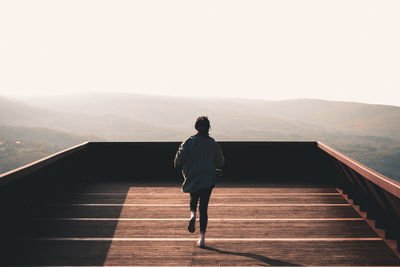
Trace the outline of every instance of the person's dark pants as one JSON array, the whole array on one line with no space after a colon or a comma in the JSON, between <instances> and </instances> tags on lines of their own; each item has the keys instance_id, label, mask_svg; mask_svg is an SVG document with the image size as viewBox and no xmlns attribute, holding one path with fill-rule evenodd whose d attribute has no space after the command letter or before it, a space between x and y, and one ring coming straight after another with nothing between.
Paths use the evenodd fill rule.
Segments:
<instances>
[{"instance_id":1,"label":"person's dark pants","mask_svg":"<svg viewBox=\"0 0 400 267\"><path fill-rule=\"evenodd\" d=\"M203 188L195 192L191 193L190 194L190 210L196 213L198 201L200 199L199 209L200 217L200 231L205 233L208 221L208 215L207 213L209 200L213 187L206 187L208 188Z\"/></svg>"}]
</instances>

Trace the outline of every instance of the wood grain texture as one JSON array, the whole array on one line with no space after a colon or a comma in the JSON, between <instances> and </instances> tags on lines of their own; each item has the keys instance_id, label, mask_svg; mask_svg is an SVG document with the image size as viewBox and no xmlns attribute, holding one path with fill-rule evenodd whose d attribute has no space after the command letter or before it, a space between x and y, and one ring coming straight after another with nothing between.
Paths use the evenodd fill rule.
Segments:
<instances>
[{"instance_id":1,"label":"wood grain texture","mask_svg":"<svg viewBox=\"0 0 400 267\"><path fill-rule=\"evenodd\" d=\"M122 195L67 195L55 202L56 203L64 204L99 203L122 204L144 203L149 204L159 203L170 204L187 204L189 200L188 194L177 194L169 196L161 195L130 195L126 196ZM286 196L278 195L252 196L254 197L246 196L230 196L213 194L210 200L210 204L249 203L256 203L277 204L286 203L309 204L322 204L326 203L333 204L347 204L347 201L340 195L310 195L312 196L296 195Z\"/></svg>"},{"instance_id":2,"label":"wood grain texture","mask_svg":"<svg viewBox=\"0 0 400 267\"><path fill-rule=\"evenodd\" d=\"M205 249L200 249L196 247L193 241L157 242L145 241L141 242L119 241L108 242L96 241L34 241L29 244L29 248L24 253L24 257L15 257L13 263L20 265L45 265L49 266L64 265L72 266L77 265L156 265L160 266L169 265L179 266L194 265L218 266L247 265L280 265L289 266L312 265L324 266L335 265L349 266L354 265L395 266L400 264L399 260L385 245L384 241L364 241L356 242L352 241L332 242L208 242Z\"/></svg>"},{"instance_id":3,"label":"wood grain texture","mask_svg":"<svg viewBox=\"0 0 400 267\"><path fill-rule=\"evenodd\" d=\"M0 258L0 265L94 266L111 265L125 266L144 265L173 266L202 265L276 265L296 266L305 265L351 265L358 266L379 265L400 266L400 260L377 235L351 206L306 206L310 204L347 204L346 200L332 187L293 185L261 185L254 187L247 185L215 188L210 203L217 204L244 203L248 206L210 206L206 245L205 249L196 248L194 241L198 234L188 234L186 218L189 216L188 195L182 193L179 186L141 185L136 187L129 183L85 183L70 189L55 202L59 204L97 204L101 203L118 204L187 204L187 206L117 206L113 207L99 206L47 206L38 217L52 218L56 220L36 220L32 222L32 231L22 231L20 236L7 242L8 255ZM300 204L303 206L260 206L251 204L274 204ZM94 218L136 218L141 220L98 220ZM36 238L77 238L77 240L33 240ZM295 239L284 241L260 241L259 238L283 239ZM131 241L110 240L113 238L144 238ZM298 241L308 239L328 238L324 241ZM377 240L350 240L351 238L373 238ZM80 220L57 220L61 218L83 218ZM83 241L79 238L100 238L96 241L88 240ZM227 238L234 238L236 241L223 241ZM163 219L168 220L148 220L148 218ZM158 238L159 241L150 240L146 238ZM262 221L269 218L277 221ZM220 218L234 220L215 220ZM100 240L105 237L108 241Z\"/></svg>"},{"instance_id":4,"label":"wood grain texture","mask_svg":"<svg viewBox=\"0 0 400 267\"><path fill-rule=\"evenodd\" d=\"M278 221L274 222L256 221L209 221L207 238L216 238L220 237L227 238L301 238L305 237L310 238L355 238L378 237L366 222L358 221ZM157 238L161 237L168 238L189 238L198 237L186 231L187 221L119 221L116 226L116 221L45 221L40 223L37 231L31 233L31 236L42 237L111 237L126 237ZM196 227L199 227L198 221Z\"/></svg>"},{"instance_id":5,"label":"wood grain texture","mask_svg":"<svg viewBox=\"0 0 400 267\"><path fill-rule=\"evenodd\" d=\"M295 207L280 206L276 207L209 207L209 218L295 218L339 218L343 217L350 218L356 218L360 217L356 211L350 206L312 206L314 207L303 206ZM101 217L112 218L182 218L190 215L189 205L186 207L134 207L130 206L126 207L97 207L75 206L66 206L62 207L56 206L50 206L45 216L52 217L88 217L97 218Z\"/></svg>"}]
</instances>

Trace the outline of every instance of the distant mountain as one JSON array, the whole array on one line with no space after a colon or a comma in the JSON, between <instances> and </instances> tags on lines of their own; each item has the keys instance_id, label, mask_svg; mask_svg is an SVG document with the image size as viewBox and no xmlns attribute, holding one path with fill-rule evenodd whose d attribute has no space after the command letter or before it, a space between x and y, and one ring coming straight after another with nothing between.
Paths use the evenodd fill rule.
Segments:
<instances>
[{"instance_id":1,"label":"distant mountain","mask_svg":"<svg viewBox=\"0 0 400 267\"><path fill-rule=\"evenodd\" d=\"M157 125L143 121L136 121L126 117L109 113L100 113L100 115L94 115L88 114L82 110L67 109L61 110L56 108L52 109L48 107L41 108L26 104L20 101L14 101L0 97L0 124L15 126L42 127L55 129L81 135L91 135L111 141L132 141L159 140L168 139L168 136L176 133L175 131L166 129ZM113 107L104 107L105 110Z\"/></svg>"},{"instance_id":2,"label":"distant mountain","mask_svg":"<svg viewBox=\"0 0 400 267\"><path fill-rule=\"evenodd\" d=\"M267 128L271 131L284 134L288 130L299 135L312 134L316 131L340 132L346 134L379 136L400 139L400 107L392 106L345 102L305 99L278 101L235 99L221 99L215 98L207 99L141 95L125 93L87 93L71 95L31 98L26 100L33 105L63 112L72 112L81 114L96 115L110 114L175 129L185 129L187 125L191 125L196 117L202 114L209 115L214 123L216 131L225 134L235 130L235 125L244 123L251 128ZM254 131L250 131L253 138Z\"/></svg>"},{"instance_id":3,"label":"distant mountain","mask_svg":"<svg viewBox=\"0 0 400 267\"><path fill-rule=\"evenodd\" d=\"M288 140L310 136L315 132L315 128L293 121L289 121L273 117L261 115L222 105L212 100L199 100L162 97L153 97L134 95L112 94L108 95L98 94L82 96L54 97L29 100L30 105L19 102L2 99L1 112L0 122L11 125L26 126L36 126L52 128L70 132L81 135L94 135L112 141L171 141L182 140L194 132L193 123L199 114L208 114L213 121L213 134L216 138L224 140Z\"/></svg>"},{"instance_id":4,"label":"distant mountain","mask_svg":"<svg viewBox=\"0 0 400 267\"><path fill-rule=\"evenodd\" d=\"M212 125L211 135L220 141L225 140L317 140L325 143L390 177L400 178L400 168L396 162L400 162L400 107L357 103L304 99L281 101L268 101L264 100L203 98L152 96L123 93L87 93L57 96L26 97L23 102L0 98L0 123L17 126L37 126L56 129L80 135L93 135L109 141L181 141L195 132L193 125L196 118L201 115L209 115Z\"/></svg>"},{"instance_id":5,"label":"distant mountain","mask_svg":"<svg viewBox=\"0 0 400 267\"><path fill-rule=\"evenodd\" d=\"M373 135L378 136L391 137L400 139L400 107L394 106L365 104L361 103L345 102L318 100L302 99L293 100L269 102L268 104L262 103L252 104L253 111L285 119L299 121L318 126L331 131L340 131L344 133L363 135Z\"/></svg>"}]
</instances>

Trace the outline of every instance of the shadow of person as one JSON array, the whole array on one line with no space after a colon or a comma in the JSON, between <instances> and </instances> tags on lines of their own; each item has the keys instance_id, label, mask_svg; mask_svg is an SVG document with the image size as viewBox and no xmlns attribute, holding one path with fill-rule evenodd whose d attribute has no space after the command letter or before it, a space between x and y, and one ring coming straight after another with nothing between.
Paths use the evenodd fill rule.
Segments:
<instances>
[{"instance_id":1,"label":"shadow of person","mask_svg":"<svg viewBox=\"0 0 400 267\"><path fill-rule=\"evenodd\" d=\"M241 256L254 259L262 262L269 265L276 266L303 266L303 265L285 262L283 261L273 259L259 255L251 253L234 252L230 251L223 250L215 248L209 246L205 246L203 249L210 251L213 251L218 253L225 254Z\"/></svg>"}]
</instances>

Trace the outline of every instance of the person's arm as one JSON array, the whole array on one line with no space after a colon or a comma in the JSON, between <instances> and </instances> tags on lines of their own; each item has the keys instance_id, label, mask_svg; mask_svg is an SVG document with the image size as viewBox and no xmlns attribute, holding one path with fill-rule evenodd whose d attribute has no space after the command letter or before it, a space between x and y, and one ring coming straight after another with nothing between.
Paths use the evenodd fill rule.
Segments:
<instances>
[{"instance_id":1,"label":"person's arm","mask_svg":"<svg viewBox=\"0 0 400 267\"><path fill-rule=\"evenodd\" d=\"M221 148L218 143L214 143L216 144L216 167L219 168L223 166L225 162L225 159Z\"/></svg>"},{"instance_id":2,"label":"person's arm","mask_svg":"<svg viewBox=\"0 0 400 267\"><path fill-rule=\"evenodd\" d=\"M174 159L174 166L175 168L180 167L183 165L185 156L185 152L186 142L183 142L179 147Z\"/></svg>"}]
</instances>

